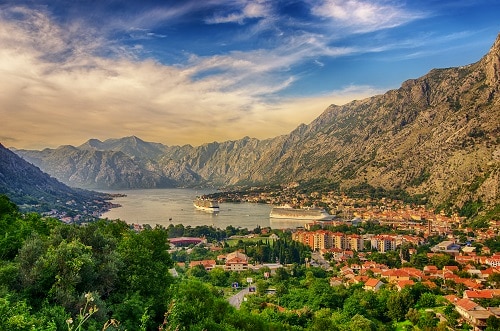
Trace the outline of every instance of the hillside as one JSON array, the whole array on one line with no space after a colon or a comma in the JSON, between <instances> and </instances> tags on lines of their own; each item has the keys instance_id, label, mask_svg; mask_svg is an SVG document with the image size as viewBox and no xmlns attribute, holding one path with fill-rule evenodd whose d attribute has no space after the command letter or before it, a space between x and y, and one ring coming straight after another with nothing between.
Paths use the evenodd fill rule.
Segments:
<instances>
[{"instance_id":1,"label":"hillside","mask_svg":"<svg viewBox=\"0 0 500 331\"><path fill-rule=\"evenodd\" d=\"M500 35L488 54L476 63L458 68L434 69L424 76L404 82L399 89L389 91L384 94L338 106L332 104L318 118L308 125L302 124L289 134L266 140L260 140L247 137L236 141L214 142L197 147L189 146L168 146L140 141L137 137L110 140L103 143L93 139L79 147L63 147L53 150L16 152L65 183L83 187L122 188L200 185L226 186L230 185L275 183L316 179L324 179L339 186L344 190L361 185L404 190L411 194L424 194L433 205L462 207L466 203L480 201L487 206L498 204L500 164L499 132L500 122Z\"/></svg>"},{"instance_id":2,"label":"hillside","mask_svg":"<svg viewBox=\"0 0 500 331\"><path fill-rule=\"evenodd\" d=\"M105 208L106 204L105 200L107 196L100 193L71 188L45 173L38 168L27 162L0 144L0 194L5 194L14 202L19 205L24 209L42 212L46 212L55 209L62 215L66 213L72 214L83 214L92 215L93 212L98 212Z\"/></svg>"}]
</instances>

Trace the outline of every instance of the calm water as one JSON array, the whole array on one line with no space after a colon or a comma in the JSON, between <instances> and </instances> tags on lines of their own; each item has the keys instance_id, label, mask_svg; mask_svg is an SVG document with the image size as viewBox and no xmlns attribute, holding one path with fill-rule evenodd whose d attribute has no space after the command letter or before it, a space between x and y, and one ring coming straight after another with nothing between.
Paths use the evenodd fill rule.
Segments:
<instances>
[{"instance_id":1,"label":"calm water","mask_svg":"<svg viewBox=\"0 0 500 331\"><path fill-rule=\"evenodd\" d=\"M115 198L112 202L123 205L121 207L112 209L101 217L111 219L120 219L128 223L149 224L153 226L159 224L166 227L171 224L182 224L186 226L211 225L223 229L230 225L243 228L253 229L259 226L264 227L283 228L303 226L303 222L299 221L276 220L268 218L272 206L263 204L241 203L220 203L220 212L216 214L196 210L193 204L194 197L205 194L214 192L208 191L188 189L149 189L145 190L133 190L111 191L107 193L119 193L126 194L126 197Z\"/></svg>"}]
</instances>

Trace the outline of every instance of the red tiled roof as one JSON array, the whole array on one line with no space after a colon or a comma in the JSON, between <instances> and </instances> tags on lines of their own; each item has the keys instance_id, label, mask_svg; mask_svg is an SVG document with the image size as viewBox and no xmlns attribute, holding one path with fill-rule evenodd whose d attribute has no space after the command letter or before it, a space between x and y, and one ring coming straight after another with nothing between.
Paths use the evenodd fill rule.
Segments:
<instances>
[{"instance_id":1,"label":"red tiled roof","mask_svg":"<svg viewBox=\"0 0 500 331\"><path fill-rule=\"evenodd\" d=\"M493 298L493 291L491 290L483 290L479 291L468 290L464 291L464 298L475 299L489 299Z\"/></svg>"},{"instance_id":2,"label":"red tiled roof","mask_svg":"<svg viewBox=\"0 0 500 331\"><path fill-rule=\"evenodd\" d=\"M449 302L454 304L455 303L459 300L457 296L452 294L450 295L448 295L444 296L445 299L449 301Z\"/></svg>"},{"instance_id":3,"label":"red tiled roof","mask_svg":"<svg viewBox=\"0 0 500 331\"><path fill-rule=\"evenodd\" d=\"M377 285L380 281L380 280L373 278L368 279L365 283L365 286L369 287L373 287L377 286Z\"/></svg>"},{"instance_id":4,"label":"red tiled roof","mask_svg":"<svg viewBox=\"0 0 500 331\"><path fill-rule=\"evenodd\" d=\"M407 286L413 286L415 284L413 280L401 280L397 282L397 286L401 289Z\"/></svg>"},{"instance_id":5,"label":"red tiled roof","mask_svg":"<svg viewBox=\"0 0 500 331\"><path fill-rule=\"evenodd\" d=\"M472 310L479 305L470 300L465 298L466 299L461 299L456 302L456 306L458 306L463 309L467 311Z\"/></svg>"}]
</instances>

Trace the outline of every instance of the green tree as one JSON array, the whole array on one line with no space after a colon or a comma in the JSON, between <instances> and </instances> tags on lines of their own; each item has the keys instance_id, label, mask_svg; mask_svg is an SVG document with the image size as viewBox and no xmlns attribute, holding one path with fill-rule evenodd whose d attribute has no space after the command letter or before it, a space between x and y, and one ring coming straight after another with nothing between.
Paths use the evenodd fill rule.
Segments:
<instances>
[{"instance_id":1,"label":"green tree","mask_svg":"<svg viewBox=\"0 0 500 331\"><path fill-rule=\"evenodd\" d=\"M332 319L332 314L331 310L327 308L323 308L315 312L313 317L312 322L308 329L308 330L315 331L321 331L328 330L335 331L339 330Z\"/></svg>"},{"instance_id":2,"label":"green tree","mask_svg":"<svg viewBox=\"0 0 500 331\"><path fill-rule=\"evenodd\" d=\"M418 322L420 317L420 314L418 310L414 308L410 308L405 316L407 320L409 320L413 325L417 325Z\"/></svg>"},{"instance_id":3,"label":"green tree","mask_svg":"<svg viewBox=\"0 0 500 331\"><path fill-rule=\"evenodd\" d=\"M74 240L70 242L63 241L56 247L50 247L37 265L38 268L43 268L51 273L43 275L54 277L55 281L52 285L49 291L49 296L63 306L70 309L74 309L80 293L82 293L93 287L95 280L95 265L92 256L91 248L82 244L79 240ZM44 274L41 269L39 274Z\"/></svg>"},{"instance_id":4,"label":"green tree","mask_svg":"<svg viewBox=\"0 0 500 331\"><path fill-rule=\"evenodd\" d=\"M491 316L486 320L486 324L487 326L485 330L485 331L489 331L500 330L500 318L499 318L495 316Z\"/></svg>"},{"instance_id":5,"label":"green tree","mask_svg":"<svg viewBox=\"0 0 500 331\"><path fill-rule=\"evenodd\" d=\"M119 286L113 298L114 302L122 300L123 296L129 293L137 293L143 297L142 301L147 301L151 300L150 321L150 328L160 324L164 313L167 310L166 303L170 295L168 289L173 280L169 272L169 268L173 265L172 261L168 252L169 247L167 231L161 227L157 227L153 229L145 229L139 233L135 233L131 231L125 234L118 246L117 251L123 263L123 266L118 273L119 279Z\"/></svg>"},{"instance_id":6,"label":"green tree","mask_svg":"<svg viewBox=\"0 0 500 331\"><path fill-rule=\"evenodd\" d=\"M226 316L232 313L232 308L227 301L222 298L215 296L208 286L197 280L190 280L177 285L174 291L175 295L171 302L171 306L168 317L168 324L174 330L201 330L205 328L207 330L216 330L216 325L221 324Z\"/></svg>"},{"instance_id":7,"label":"green tree","mask_svg":"<svg viewBox=\"0 0 500 331\"><path fill-rule=\"evenodd\" d=\"M426 330L434 330L437 325L439 321L439 319L435 316L434 312L430 312L424 311L420 316L419 320L417 324L421 329Z\"/></svg>"},{"instance_id":8,"label":"green tree","mask_svg":"<svg viewBox=\"0 0 500 331\"><path fill-rule=\"evenodd\" d=\"M127 233L119 244L118 251L124 263L124 267L121 271L121 278L120 283L127 287L123 289L127 292L138 292L145 296L165 295L167 287L173 282L168 270L173 264L168 251L169 247L167 233L161 226L154 229L146 229L137 234L132 232Z\"/></svg>"},{"instance_id":9,"label":"green tree","mask_svg":"<svg viewBox=\"0 0 500 331\"><path fill-rule=\"evenodd\" d=\"M387 301L387 314L392 320L396 321L400 321L404 320L407 313L409 309L413 304L413 299L408 291L403 291L395 293L391 294Z\"/></svg>"},{"instance_id":10,"label":"green tree","mask_svg":"<svg viewBox=\"0 0 500 331\"><path fill-rule=\"evenodd\" d=\"M418 307L427 308L431 308L436 306L436 295L433 294L429 292L426 292L421 295L419 301L418 299L417 305Z\"/></svg>"},{"instance_id":11,"label":"green tree","mask_svg":"<svg viewBox=\"0 0 500 331\"><path fill-rule=\"evenodd\" d=\"M206 280L210 279L210 277L207 271L204 266L199 264L194 266L189 269L187 274L193 277L195 277L201 280Z\"/></svg>"},{"instance_id":12,"label":"green tree","mask_svg":"<svg viewBox=\"0 0 500 331\"><path fill-rule=\"evenodd\" d=\"M348 325L349 325L349 330L354 331L364 331L375 330L375 325L372 321L361 315L357 314L357 315L353 316Z\"/></svg>"},{"instance_id":13,"label":"green tree","mask_svg":"<svg viewBox=\"0 0 500 331\"><path fill-rule=\"evenodd\" d=\"M18 301L14 300L11 295L0 297L0 330L24 331L25 330L44 330L57 331L57 324L48 316L40 315L36 316L31 313L31 309L24 300Z\"/></svg>"},{"instance_id":14,"label":"green tree","mask_svg":"<svg viewBox=\"0 0 500 331\"><path fill-rule=\"evenodd\" d=\"M222 287L229 286L229 273L222 268L214 268L209 272L210 282L215 286L220 286Z\"/></svg>"},{"instance_id":15,"label":"green tree","mask_svg":"<svg viewBox=\"0 0 500 331\"><path fill-rule=\"evenodd\" d=\"M136 293L127 294L122 302L116 303L113 307L113 316L116 320L120 321L120 325L127 330L137 330L145 313L148 314L148 310L152 304L152 300L146 299L140 295L136 291Z\"/></svg>"}]
</instances>

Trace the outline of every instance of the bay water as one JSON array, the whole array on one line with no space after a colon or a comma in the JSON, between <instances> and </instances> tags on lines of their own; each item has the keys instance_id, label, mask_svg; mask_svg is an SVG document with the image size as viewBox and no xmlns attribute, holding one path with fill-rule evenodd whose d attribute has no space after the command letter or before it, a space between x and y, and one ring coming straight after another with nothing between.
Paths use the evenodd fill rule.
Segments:
<instances>
[{"instance_id":1,"label":"bay water","mask_svg":"<svg viewBox=\"0 0 500 331\"><path fill-rule=\"evenodd\" d=\"M269 216L272 206L267 204L245 203L220 203L220 213L210 213L198 210L194 207L193 202L197 196L215 192L207 190L181 189L139 189L133 190L106 191L106 193L123 194L127 196L114 198L112 202L122 205L103 214L101 218L119 219L130 224L148 224L154 227L157 224L167 227L171 224L180 224L193 227L201 225L208 225L223 229L230 225L251 230L257 227L292 228L304 225L302 221L269 219Z\"/></svg>"}]
</instances>

